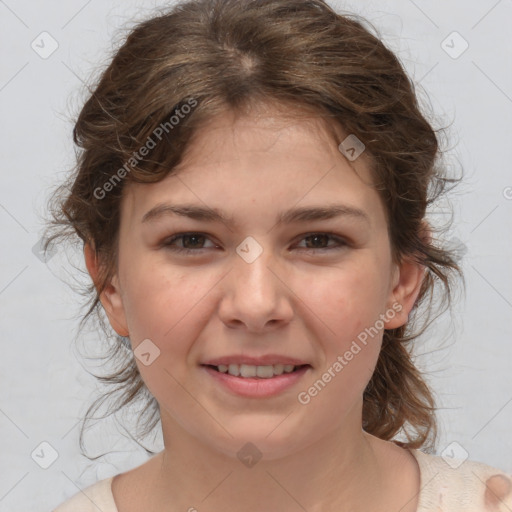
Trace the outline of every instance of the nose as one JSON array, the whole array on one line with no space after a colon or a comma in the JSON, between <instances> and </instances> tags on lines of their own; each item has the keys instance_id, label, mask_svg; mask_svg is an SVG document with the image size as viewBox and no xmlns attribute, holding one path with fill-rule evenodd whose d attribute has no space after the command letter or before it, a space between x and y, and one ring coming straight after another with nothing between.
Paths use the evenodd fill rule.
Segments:
<instances>
[{"instance_id":1,"label":"nose","mask_svg":"<svg viewBox=\"0 0 512 512\"><path fill-rule=\"evenodd\" d=\"M260 333L280 328L289 323L294 315L291 300L293 293L287 283L282 267L278 266L270 251L265 249L257 259L251 262L246 261L236 253L233 259L233 268L222 282L223 290L218 312L220 317L224 324L231 328L245 329L251 332Z\"/></svg>"}]
</instances>

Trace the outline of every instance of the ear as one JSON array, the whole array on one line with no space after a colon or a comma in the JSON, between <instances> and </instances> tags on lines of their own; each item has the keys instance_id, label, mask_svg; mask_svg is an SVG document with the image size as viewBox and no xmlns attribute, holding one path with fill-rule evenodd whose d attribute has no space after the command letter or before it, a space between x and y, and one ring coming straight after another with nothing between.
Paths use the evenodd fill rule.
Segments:
<instances>
[{"instance_id":1,"label":"ear","mask_svg":"<svg viewBox=\"0 0 512 512\"><path fill-rule=\"evenodd\" d=\"M121 296L117 273L100 295L100 300L112 327L120 336L128 336L129 334ZM84 256L87 269L94 283L97 290L99 285L98 279L99 273L99 263L97 255L94 249L89 243L85 243L84 248Z\"/></svg>"},{"instance_id":2,"label":"ear","mask_svg":"<svg viewBox=\"0 0 512 512\"><path fill-rule=\"evenodd\" d=\"M403 260L401 265L395 265L395 273L393 277L392 289L388 303L389 310L393 310L396 314L391 318L385 322L385 329L393 329L403 326L408 321L409 315L415 304L425 277L426 268L409 256ZM430 243L432 239L432 233L430 227L426 222L422 222L422 227L421 236L424 242Z\"/></svg>"}]
</instances>

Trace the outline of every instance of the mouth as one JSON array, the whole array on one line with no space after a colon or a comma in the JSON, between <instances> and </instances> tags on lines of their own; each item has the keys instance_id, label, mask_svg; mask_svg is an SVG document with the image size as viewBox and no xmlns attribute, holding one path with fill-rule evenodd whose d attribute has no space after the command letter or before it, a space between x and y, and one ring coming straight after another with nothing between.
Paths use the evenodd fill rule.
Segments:
<instances>
[{"instance_id":1,"label":"mouth","mask_svg":"<svg viewBox=\"0 0 512 512\"><path fill-rule=\"evenodd\" d=\"M218 364L202 364L201 366L208 381L208 389L211 383L232 395L244 398L259 399L265 399L277 396L298 386L311 371L312 366L308 364L293 364L289 361L285 364L280 363L257 365L244 363L240 364L224 361L214 361Z\"/></svg>"},{"instance_id":2,"label":"mouth","mask_svg":"<svg viewBox=\"0 0 512 512\"><path fill-rule=\"evenodd\" d=\"M234 377L258 379L268 379L285 374L289 374L300 371L305 368L311 366L308 364L302 364L298 365L288 364L260 365L236 364L221 364L217 365L205 364L203 366L210 368L222 374L227 374Z\"/></svg>"}]
</instances>

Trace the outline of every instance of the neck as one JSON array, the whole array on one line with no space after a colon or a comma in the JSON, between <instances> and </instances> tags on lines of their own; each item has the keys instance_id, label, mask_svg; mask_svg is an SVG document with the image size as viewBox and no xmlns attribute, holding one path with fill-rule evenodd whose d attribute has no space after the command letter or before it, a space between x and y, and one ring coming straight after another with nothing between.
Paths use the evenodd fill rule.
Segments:
<instances>
[{"instance_id":1,"label":"neck","mask_svg":"<svg viewBox=\"0 0 512 512\"><path fill-rule=\"evenodd\" d=\"M226 512L244 510L250 512L265 510L305 510L312 512L323 510L372 510L382 498L385 487L381 463L377 454L377 439L361 430L355 421L354 426L346 425L303 449L273 460L263 458L253 465L250 457L244 465L236 456L230 456L203 444L188 434L170 418L162 416L165 449L155 459L158 500L161 504L176 504L175 510L222 510Z\"/></svg>"}]
</instances>

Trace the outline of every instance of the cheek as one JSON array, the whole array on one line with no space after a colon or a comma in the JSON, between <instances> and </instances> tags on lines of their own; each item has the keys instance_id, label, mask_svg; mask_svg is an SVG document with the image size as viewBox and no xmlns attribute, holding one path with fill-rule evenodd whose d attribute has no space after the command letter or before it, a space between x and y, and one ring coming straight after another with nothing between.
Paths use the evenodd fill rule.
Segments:
<instances>
[{"instance_id":1,"label":"cheek","mask_svg":"<svg viewBox=\"0 0 512 512\"><path fill-rule=\"evenodd\" d=\"M386 297L386 281L382 279L382 275L378 266L367 263L358 267L352 266L348 272L333 269L331 275L325 275L303 290L309 310L317 313L308 317L317 327L313 328L322 347L323 356L319 370L321 377L310 383L311 387L310 392L305 390L313 401L320 407L322 403L333 403L337 412L348 409L362 394L373 373L381 348L383 325L380 315L384 312ZM334 417L338 418L333 410Z\"/></svg>"},{"instance_id":2,"label":"cheek","mask_svg":"<svg viewBox=\"0 0 512 512\"><path fill-rule=\"evenodd\" d=\"M306 385L298 399L299 403L308 408L308 413L314 417L321 417L333 428L340 426L345 415L360 403L364 391L373 374L381 349L383 326L379 320L383 304L383 294L376 290L376 283L373 273L340 275L329 283L317 283L310 292L311 302L307 303L313 311L320 311L319 318L312 320L317 326L315 330L322 348L323 355L321 364L314 376Z\"/></svg>"},{"instance_id":3,"label":"cheek","mask_svg":"<svg viewBox=\"0 0 512 512\"><path fill-rule=\"evenodd\" d=\"M153 338L161 342L169 336L179 327L190 322L185 321L198 307L205 294L215 283L215 276L209 275L202 276L198 273L188 271L180 272L165 265L145 267L139 264L137 272L132 272L127 276L125 281L123 302L130 333L137 338Z\"/></svg>"},{"instance_id":4,"label":"cheek","mask_svg":"<svg viewBox=\"0 0 512 512\"><path fill-rule=\"evenodd\" d=\"M356 336L366 328L374 325L385 307L387 300L387 282L377 268L369 264L359 266L338 270L334 269L331 273L327 273L313 280L304 280L302 294L306 299L307 304L330 329L330 333L344 339Z\"/></svg>"},{"instance_id":5,"label":"cheek","mask_svg":"<svg viewBox=\"0 0 512 512\"><path fill-rule=\"evenodd\" d=\"M179 384L186 379L186 367L183 363L187 360L194 340L198 337L208 317L205 313L204 308L208 301L204 300L207 293L218 280L213 276L202 278L198 273L170 271L161 267L157 269L146 266L146 270L132 273L125 282L123 302L132 344L140 373L145 384L155 397L172 396L174 400L190 405ZM142 351L142 347L148 347L147 351L151 353L149 365L144 363L144 359L138 356Z\"/></svg>"}]
</instances>

